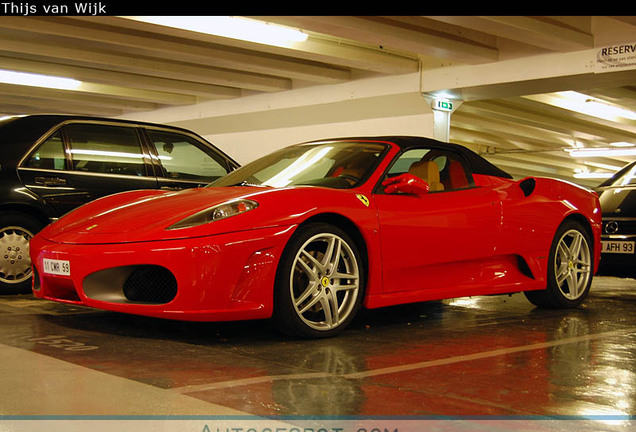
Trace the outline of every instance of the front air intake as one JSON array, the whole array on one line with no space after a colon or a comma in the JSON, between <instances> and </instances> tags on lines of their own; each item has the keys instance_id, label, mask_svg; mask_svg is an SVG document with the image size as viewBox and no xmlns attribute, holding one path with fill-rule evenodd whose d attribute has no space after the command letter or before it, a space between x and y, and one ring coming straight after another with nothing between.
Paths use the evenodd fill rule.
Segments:
<instances>
[{"instance_id":1,"label":"front air intake","mask_svg":"<svg viewBox=\"0 0 636 432\"><path fill-rule=\"evenodd\" d=\"M123 283L123 291L125 298L132 302L155 303L161 304L167 303L173 300L177 293L177 281L173 274L167 269L161 266L149 265L137 266Z\"/></svg>"}]
</instances>

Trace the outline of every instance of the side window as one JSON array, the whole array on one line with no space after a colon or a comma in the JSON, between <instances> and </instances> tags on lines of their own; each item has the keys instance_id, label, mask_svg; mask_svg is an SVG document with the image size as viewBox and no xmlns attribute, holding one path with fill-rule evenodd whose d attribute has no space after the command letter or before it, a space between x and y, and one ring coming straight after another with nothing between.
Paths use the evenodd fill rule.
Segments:
<instances>
[{"instance_id":1,"label":"side window","mask_svg":"<svg viewBox=\"0 0 636 432\"><path fill-rule=\"evenodd\" d=\"M73 168L77 171L111 174L142 176L147 174L142 150L139 141L136 128L97 124L71 124L66 126L73 163Z\"/></svg>"},{"instance_id":2,"label":"side window","mask_svg":"<svg viewBox=\"0 0 636 432\"><path fill-rule=\"evenodd\" d=\"M444 185L444 190L448 191L452 190L463 189L474 186L470 173L466 166L456 154L448 152L435 152L440 153L434 156L432 160L437 164L440 174L440 182Z\"/></svg>"},{"instance_id":3,"label":"side window","mask_svg":"<svg viewBox=\"0 0 636 432\"><path fill-rule=\"evenodd\" d=\"M227 174L226 161L221 157L216 155L210 150L201 148L197 141L193 138L176 133L152 130L148 130L149 137L155 146L166 178L179 180L200 181L210 182Z\"/></svg>"},{"instance_id":4,"label":"side window","mask_svg":"<svg viewBox=\"0 0 636 432\"><path fill-rule=\"evenodd\" d=\"M59 130L40 144L40 145L30 156L24 163L25 167L42 169L57 170L63 170L66 168L65 163L65 157L61 135Z\"/></svg>"},{"instance_id":5,"label":"side window","mask_svg":"<svg viewBox=\"0 0 636 432\"><path fill-rule=\"evenodd\" d=\"M460 157L449 151L436 149L412 149L404 152L393 165L388 172L389 177L405 173L409 173L420 178L429 184L431 191L448 191L466 188L474 186L472 179L469 172Z\"/></svg>"},{"instance_id":6,"label":"side window","mask_svg":"<svg viewBox=\"0 0 636 432\"><path fill-rule=\"evenodd\" d=\"M409 172L410 167L415 163L423 159L426 154L430 152L430 149L413 149L405 152L397 159L388 172L389 176L393 176L403 174Z\"/></svg>"}]
</instances>

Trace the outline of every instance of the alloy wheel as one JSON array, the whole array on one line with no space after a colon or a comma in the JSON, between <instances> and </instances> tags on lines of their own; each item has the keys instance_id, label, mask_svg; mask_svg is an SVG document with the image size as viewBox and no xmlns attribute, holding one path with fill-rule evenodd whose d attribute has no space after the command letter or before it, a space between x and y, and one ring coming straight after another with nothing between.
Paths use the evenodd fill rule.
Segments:
<instances>
[{"instance_id":1,"label":"alloy wheel","mask_svg":"<svg viewBox=\"0 0 636 432\"><path fill-rule=\"evenodd\" d=\"M360 271L356 256L348 243L336 234L328 233L322 233L309 238L301 247L295 257L290 276L290 290L293 306L300 319L308 326L316 330L327 331L336 328L346 321L355 309L360 291Z\"/></svg>"},{"instance_id":2,"label":"alloy wheel","mask_svg":"<svg viewBox=\"0 0 636 432\"><path fill-rule=\"evenodd\" d=\"M591 276L592 260L588 244L583 234L579 230L571 229L563 234L560 239L556 249L554 266L556 282L563 296L569 300L576 300L584 294L589 280Z\"/></svg>"},{"instance_id":3,"label":"alloy wheel","mask_svg":"<svg viewBox=\"0 0 636 432\"><path fill-rule=\"evenodd\" d=\"M9 226L0 229L0 282L8 284L18 284L27 280L32 277L31 262L29 255L29 240L34 236L31 232L24 228L16 226Z\"/></svg>"}]
</instances>

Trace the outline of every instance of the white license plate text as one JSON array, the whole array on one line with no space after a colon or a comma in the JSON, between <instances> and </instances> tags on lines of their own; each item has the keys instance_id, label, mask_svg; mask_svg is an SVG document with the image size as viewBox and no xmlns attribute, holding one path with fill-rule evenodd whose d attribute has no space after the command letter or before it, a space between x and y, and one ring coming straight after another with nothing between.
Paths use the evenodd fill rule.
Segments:
<instances>
[{"instance_id":1,"label":"white license plate text","mask_svg":"<svg viewBox=\"0 0 636 432\"><path fill-rule=\"evenodd\" d=\"M65 260L43 259L43 269L44 273L58 275L70 276L70 262Z\"/></svg>"}]
</instances>

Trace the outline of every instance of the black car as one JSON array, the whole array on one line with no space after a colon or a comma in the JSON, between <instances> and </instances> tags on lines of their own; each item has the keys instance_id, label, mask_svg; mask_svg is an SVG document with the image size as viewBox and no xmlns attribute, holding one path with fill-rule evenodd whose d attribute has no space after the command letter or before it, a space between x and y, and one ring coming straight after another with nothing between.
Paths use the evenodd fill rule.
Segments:
<instances>
[{"instance_id":1,"label":"black car","mask_svg":"<svg viewBox=\"0 0 636 432\"><path fill-rule=\"evenodd\" d=\"M201 137L188 130L162 125L101 118L55 115L31 115L0 118L0 293L20 292L30 289L31 269L28 251L29 239L47 224L82 204L106 195L133 189L180 189L202 186L239 167L236 162Z\"/></svg>"},{"instance_id":2,"label":"black car","mask_svg":"<svg viewBox=\"0 0 636 432\"><path fill-rule=\"evenodd\" d=\"M601 261L599 270L601 274L632 277L636 276L636 162L633 162L622 169L610 179L600 185L598 190L602 211L603 230L602 239L602 250Z\"/></svg>"}]
</instances>

